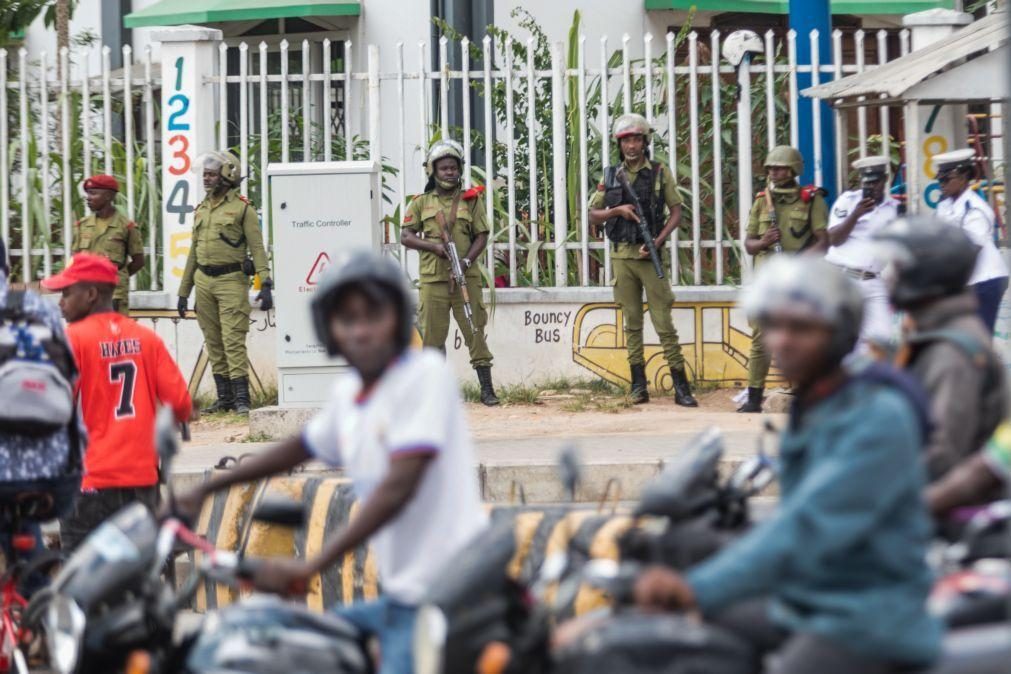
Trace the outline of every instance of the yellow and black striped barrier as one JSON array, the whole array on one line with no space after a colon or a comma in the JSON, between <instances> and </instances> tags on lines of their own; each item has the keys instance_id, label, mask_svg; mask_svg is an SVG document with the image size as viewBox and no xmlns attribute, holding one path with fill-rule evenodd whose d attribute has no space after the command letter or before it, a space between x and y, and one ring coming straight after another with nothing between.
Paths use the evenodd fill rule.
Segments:
<instances>
[{"instance_id":1,"label":"yellow and black striped barrier","mask_svg":"<svg viewBox=\"0 0 1011 674\"><path fill-rule=\"evenodd\" d=\"M206 503L198 521L197 531L219 549L244 552L249 557L313 557L321 552L328 534L341 528L354 516L359 505L353 494L350 481L344 478L294 475L274 478L257 485L241 485L217 494ZM516 538L516 551L506 570L511 578L532 577L548 556L565 551L576 558L618 558L618 539L632 524L631 517L620 513L601 513L591 507L485 505L493 522L513 521ZM346 555L344 559L310 581L304 601L309 608L317 609L375 598L380 592L375 558L370 548L362 547ZM303 502L308 514L307 525L299 530L253 522L250 515L265 497L281 497ZM217 608L237 600L237 592L207 580L197 593L192 607L199 611ZM571 610L581 613L601 605L604 598L596 591L584 587L579 593ZM200 553L194 553L194 562L200 564Z\"/></svg>"}]
</instances>

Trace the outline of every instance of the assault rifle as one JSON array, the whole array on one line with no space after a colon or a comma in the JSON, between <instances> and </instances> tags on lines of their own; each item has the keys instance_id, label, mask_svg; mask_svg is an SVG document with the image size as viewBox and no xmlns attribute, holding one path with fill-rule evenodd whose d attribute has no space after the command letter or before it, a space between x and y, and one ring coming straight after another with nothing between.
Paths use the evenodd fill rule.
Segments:
<instances>
[{"instance_id":1,"label":"assault rifle","mask_svg":"<svg viewBox=\"0 0 1011 674\"><path fill-rule=\"evenodd\" d=\"M465 317L472 335L476 334L473 318L473 313L465 275L455 242L451 238L448 226L440 211L437 220L441 227L441 236L450 264L451 285L449 290L452 294L452 284L458 285L463 298Z\"/></svg>"}]
</instances>

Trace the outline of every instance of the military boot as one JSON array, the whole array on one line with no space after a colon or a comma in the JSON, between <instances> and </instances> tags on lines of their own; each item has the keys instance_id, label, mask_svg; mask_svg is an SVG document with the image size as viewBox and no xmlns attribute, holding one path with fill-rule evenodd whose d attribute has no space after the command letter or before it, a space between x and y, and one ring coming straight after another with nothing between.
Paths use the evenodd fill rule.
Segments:
<instances>
[{"instance_id":1,"label":"military boot","mask_svg":"<svg viewBox=\"0 0 1011 674\"><path fill-rule=\"evenodd\" d=\"M648 384L645 372L645 366L642 364L634 364L630 366L631 368L631 385L629 393L629 398L633 404L640 404L649 402Z\"/></svg>"},{"instance_id":2,"label":"military boot","mask_svg":"<svg viewBox=\"0 0 1011 674\"><path fill-rule=\"evenodd\" d=\"M250 411L250 398L248 377L234 378L231 382L235 398L235 412L241 415L248 415Z\"/></svg>"},{"instance_id":3,"label":"military boot","mask_svg":"<svg viewBox=\"0 0 1011 674\"><path fill-rule=\"evenodd\" d=\"M235 409L235 399L231 383L227 376L214 374L213 377L215 382L217 393L217 401L201 411L210 414L229 411Z\"/></svg>"},{"instance_id":4,"label":"military boot","mask_svg":"<svg viewBox=\"0 0 1011 674\"><path fill-rule=\"evenodd\" d=\"M498 406L500 402L494 390L491 374L491 370L490 366L478 366L476 370L480 385L480 399L483 404L487 406Z\"/></svg>"},{"instance_id":5,"label":"military boot","mask_svg":"<svg viewBox=\"0 0 1011 674\"><path fill-rule=\"evenodd\" d=\"M737 411L740 413L762 413L762 407L764 388L749 387L747 400Z\"/></svg>"},{"instance_id":6,"label":"military boot","mask_svg":"<svg viewBox=\"0 0 1011 674\"><path fill-rule=\"evenodd\" d=\"M678 368L671 368L671 372L673 380L675 397L675 404L687 407L698 407L698 402L693 396L691 388L683 365Z\"/></svg>"}]
</instances>

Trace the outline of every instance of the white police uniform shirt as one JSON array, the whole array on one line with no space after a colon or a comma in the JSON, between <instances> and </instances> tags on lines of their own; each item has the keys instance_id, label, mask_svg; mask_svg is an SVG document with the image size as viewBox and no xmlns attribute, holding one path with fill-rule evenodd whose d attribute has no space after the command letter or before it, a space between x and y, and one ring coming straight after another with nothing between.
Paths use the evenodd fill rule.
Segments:
<instances>
[{"instance_id":1,"label":"white police uniform shirt","mask_svg":"<svg viewBox=\"0 0 1011 674\"><path fill-rule=\"evenodd\" d=\"M898 201L887 195L872 211L863 215L857 220L846 241L839 245L830 247L826 255L826 261L843 268L879 275L884 264L874 252L873 236L898 217ZM883 346L892 343L897 335L896 319L888 298L887 288L879 276L867 279L859 278L858 284L864 297L864 316L861 328L861 349L871 342ZM831 210L828 227L829 232L841 226L863 198L862 189L846 191L838 197Z\"/></svg>"},{"instance_id":2,"label":"white police uniform shirt","mask_svg":"<svg viewBox=\"0 0 1011 674\"><path fill-rule=\"evenodd\" d=\"M938 203L936 210L937 216L954 225L962 228L975 244L981 247L973 273L968 284L973 285L994 279L1008 276L1008 269L994 242L994 231L995 215L989 204L972 189L966 189L957 199L945 198Z\"/></svg>"},{"instance_id":3,"label":"white police uniform shirt","mask_svg":"<svg viewBox=\"0 0 1011 674\"><path fill-rule=\"evenodd\" d=\"M376 556L383 593L399 603L414 605L466 543L486 525L487 519L480 497L474 452L456 382L442 355L432 350L409 350L388 368L370 392L362 393L362 381L356 374L338 379L327 405L306 426L303 437L306 446L315 457L326 463L345 468L352 481L357 498L364 502L385 478L393 460L407 455L428 454L433 456L413 496L396 517L376 533L370 541Z\"/></svg>"},{"instance_id":4,"label":"white police uniform shirt","mask_svg":"<svg viewBox=\"0 0 1011 674\"><path fill-rule=\"evenodd\" d=\"M863 215L857 220L846 241L837 246L831 246L826 255L826 260L840 267L880 274L883 265L874 253L873 236L898 217L898 201L886 195L883 201L871 211ZM828 226L829 231L841 226L863 198L862 190L850 190L840 195L832 206Z\"/></svg>"}]
</instances>

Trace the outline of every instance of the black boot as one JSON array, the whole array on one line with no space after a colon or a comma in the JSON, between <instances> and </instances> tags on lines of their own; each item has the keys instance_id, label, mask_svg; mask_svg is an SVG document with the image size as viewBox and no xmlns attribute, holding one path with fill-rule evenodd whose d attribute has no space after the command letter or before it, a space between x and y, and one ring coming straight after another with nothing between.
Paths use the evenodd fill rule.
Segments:
<instances>
[{"instance_id":1,"label":"black boot","mask_svg":"<svg viewBox=\"0 0 1011 674\"><path fill-rule=\"evenodd\" d=\"M649 402L648 384L645 372L645 366L642 364L634 364L630 366L631 372L631 385L629 393L629 398L633 404L641 404Z\"/></svg>"},{"instance_id":2,"label":"black boot","mask_svg":"<svg viewBox=\"0 0 1011 674\"><path fill-rule=\"evenodd\" d=\"M679 368L671 368L671 372L673 380L675 397L675 404L687 407L698 407L698 402L693 396L684 367L683 365Z\"/></svg>"},{"instance_id":3,"label":"black boot","mask_svg":"<svg viewBox=\"0 0 1011 674\"><path fill-rule=\"evenodd\" d=\"M232 389L234 393L235 401L235 410L237 414L244 415L248 415L250 411L250 398L248 378L242 377L231 380Z\"/></svg>"},{"instance_id":4,"label":"black boot","mask_svg":"<svg viewBox=\"0 0 1011 674\"><path fill-rule=\"evenodd\" d=\"M478 366L476 370L480 386L480 398L482 403L487 406L498 406L500 402L495 393L492 380L490 366Z\"/></svg>"},{"instance_id":5,"label":"black boot","mask_svg":"<svg viewBox=\"0 0 1011 674\"><path fill-rule=\"evenodd\" d=\"M215 382L217 393L217 401L201 411L210 414L221 412L230 411L235 408L235 399L231 383L227 376L214 374L213 377Z\"/></svg>"},{"instance_id":6,"label":"black boot","mask_svg":"<svg viewBox=\"0 0 1011 674\"><path fill-rule=\"evenodd\" d=\"M764 388L749 387L747 400L737 411L740 413L762 413L762 407Z\"/></svg>"}]
</instances>

